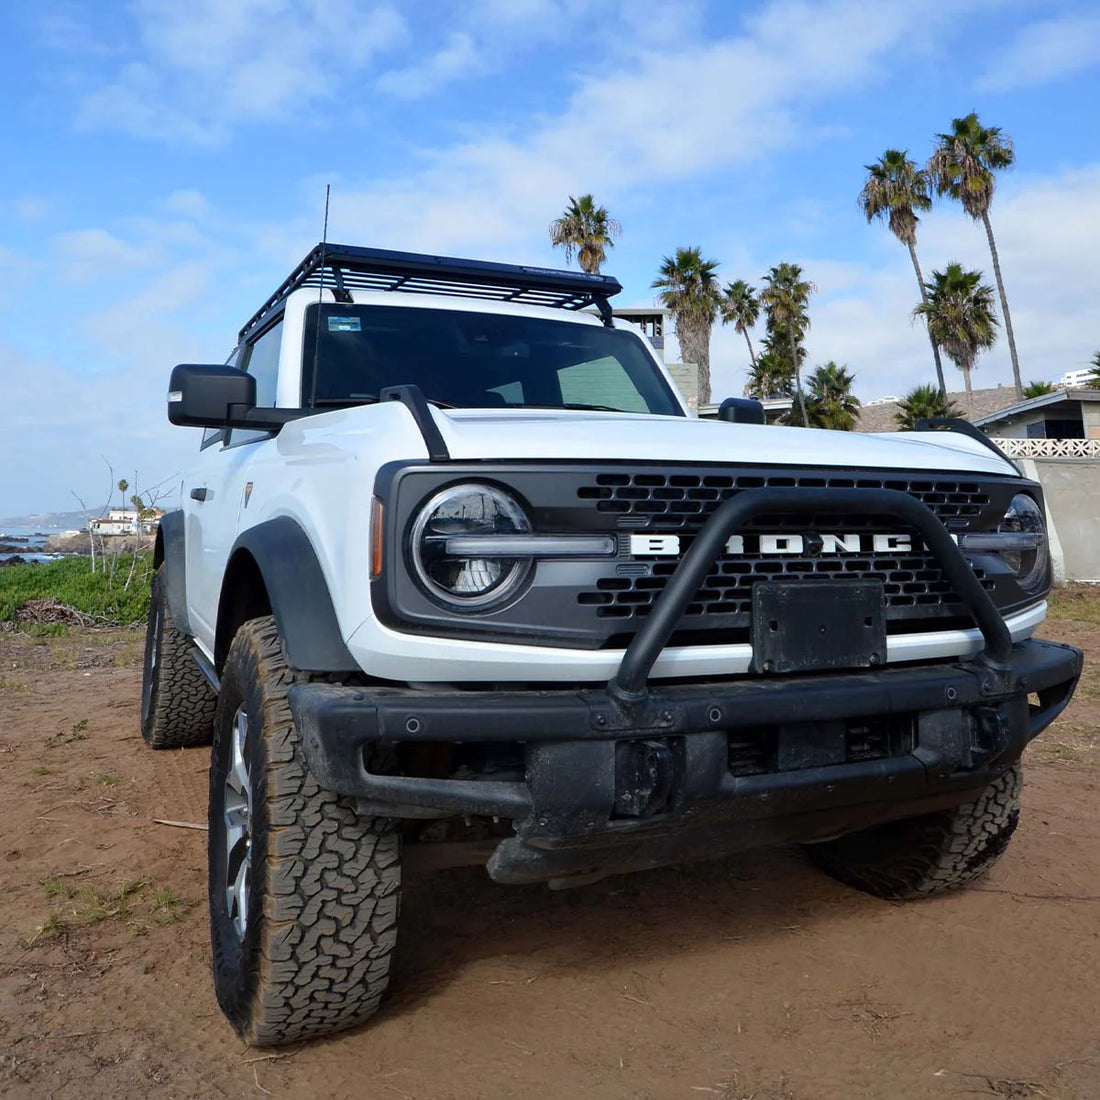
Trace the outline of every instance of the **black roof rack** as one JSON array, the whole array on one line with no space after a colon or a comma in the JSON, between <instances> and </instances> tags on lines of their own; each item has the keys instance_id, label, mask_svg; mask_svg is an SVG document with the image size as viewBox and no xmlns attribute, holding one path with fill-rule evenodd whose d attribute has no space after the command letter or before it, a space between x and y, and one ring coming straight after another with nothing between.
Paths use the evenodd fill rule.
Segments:
<instances>
[{"instance_id":1,"label":"black roof rack","mask_svg":"<svg viewBox=\"0 0 1100 1100\"><path fill-rule=\"evenodd\" d=\"M318 244L238 333L241 339L264 322L292 291L304 287L332 288L338 301L351 301L351 290L377 290L450 295L579 310L594 304L606 325L613 324L608 298L622 291L618 280L609 276L334 244Z\"/></svg>"}]
</instances>

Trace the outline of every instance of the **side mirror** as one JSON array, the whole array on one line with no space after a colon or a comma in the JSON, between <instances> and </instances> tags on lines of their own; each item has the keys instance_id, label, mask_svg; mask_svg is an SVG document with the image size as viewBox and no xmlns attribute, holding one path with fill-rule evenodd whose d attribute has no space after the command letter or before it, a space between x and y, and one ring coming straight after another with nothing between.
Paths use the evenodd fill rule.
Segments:
<instances>
[{"instance_id":1,"label":"side mirror","mask_svg":"<svg viewBox=\"0 0 1100 1100\"><path fill-rule=\"evenodd\" d=\"M735 423L749 423L762 425L766 423L764 408L759 400L745 398L727 398L721 403L718 413L719 420Z\"/></svg>"},{"instance_id":2,"label":"side mirror","mask_svg":"<svg viewBox=\"0 0 1100 1100\"><path fill-rule=\"evenodd\" d=\"M235 367L226 365L202 365L182 364L176 366L171 373L168 397L168 417L171 423L179 426L226 427L232 415L255 406L256 394L255 377Z\"/></svg>"},{"instance_id":3,"label":"side mirror","mask_svg":"<svg viewBox=\"0 0 1100 1100\"><path fill-rule=\"evenodd\" d=\"M168 397L168 417L171 423L179 426L245 428L277 432L287 422L308 415L309 409L255 408L256 384L255 377L233 366L180 364L171 373Z\"/></svg>"}]
</instances>

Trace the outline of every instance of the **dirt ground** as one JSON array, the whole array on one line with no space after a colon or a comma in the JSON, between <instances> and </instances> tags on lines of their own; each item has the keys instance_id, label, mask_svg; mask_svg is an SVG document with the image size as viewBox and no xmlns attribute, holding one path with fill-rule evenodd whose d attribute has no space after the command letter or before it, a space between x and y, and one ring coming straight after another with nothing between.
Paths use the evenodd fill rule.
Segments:
<instances>
[{"instance_id":1,"label":"dirt ground","mask_svg":"<svg viewBox=\"0 0 1100 1100\"><path fill-rule=\"evenodd\" d=\"M1100 593L1069 602L1044 633L1088 648L1092 662L1072 709L1029 752L1022 824L1005 858L975 889L904 906L877 901L823 878L790 849L618 879L567 892L498 887L478 868L451 870L410 885L405 897L400 960L384 1011L370 1025L330 1040L276 1052L245 1049L220 1016L212 991L205 905L205 832L154 821L205 822L207 751L150 752L138 736L139 635L129 632L75 629L64 637L0 636L0 1095L18 1097L290 1097L447 1098L809 1100L824 1098L1100 1097Z\"/></svg>"}]
</instances>

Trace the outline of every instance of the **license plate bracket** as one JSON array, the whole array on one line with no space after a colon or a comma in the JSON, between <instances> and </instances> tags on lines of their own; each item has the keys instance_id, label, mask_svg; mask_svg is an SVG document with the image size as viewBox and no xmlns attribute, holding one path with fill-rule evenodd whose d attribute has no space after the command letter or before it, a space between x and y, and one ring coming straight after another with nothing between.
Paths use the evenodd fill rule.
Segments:
<instances>
[{"instance_id":1,"label":"license plate bracket","mask_svg":"<svg viewBox=\"0 0 1100 1100\"><path fill-rule=\"evenodd\" d=\"M884 665L886 660L886 629L882 581L813 581L805 580L796 582L759 582L753 586L752 640L753 651L752 670L759 674L777 674L877 667Z\"/></svg>"}]
</instances>

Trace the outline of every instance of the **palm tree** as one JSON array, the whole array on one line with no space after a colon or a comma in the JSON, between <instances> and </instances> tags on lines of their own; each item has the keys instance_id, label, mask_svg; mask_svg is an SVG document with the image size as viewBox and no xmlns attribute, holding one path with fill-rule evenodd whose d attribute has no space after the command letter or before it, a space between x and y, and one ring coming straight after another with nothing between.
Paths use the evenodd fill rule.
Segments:
<instances>
[{"instance_id":1,"label":"palm tree","mask_svg":"<svg viewBox=\"0 0 1100 1100\"><path fill-rule=\"evenodd\" d=\"M659 278L652 283L652 288L661 290L660 300L673 314L676 335L680 346L682 359L697 366L699 373L698 403L700 407L711 402L710 356L710 338L713 324L718 316L721 300L716 273L718 260L703 260L700 247L682 248L677 249L674 257L663 257Z\"/></svg>"},{"instance_id":2,"label":"palm tree","mask_svg":"<svg viewBox=\"0 0 1100 1100\"><path fill-rule=\"evenodd\" d=\"M1024 398L1029 399L1045 395L1056 391L1056 387L1050 383L1041 381L1032 381L1024 388Z\"/></svg>"},{"instance_id":3,"label":"palm tree","mask_svg":"<svg viewBox=\"0 0 1100 1100\"><path fill-rule=\"evenodd\" d=\"M898 410L894 417L901 431L909 431L916 430L918 420L936 417L959 417L962 411L937 387L930 385L921 385L913 389L898 402Z\"/></svg>"},{"instance_id":4,"label":"palm tree","mask_svg":"<svg viewBox=\"0 0 1100 1100\"><path fill-rule=\"evenodd\" d=\"M914 311L914 316L924 317L933 338L963 373L967 398L968 412L972 412L971 371L979 351L994 346L998 322L994 312L993 289L981 283L981 272L964 270L960 264L952 262L941 272L933 271L933 282L926 284L926 298Z\"/></svg>"},{"instance_id":5,"label":"palm tree","mask_svg":"<svg viewBox=\"0 0 1100 1100\"><path fill-rule=\"evenodd\" d=\"M819 366L807 379L808 394L806 404L811 427L847 431L853 430L856 424L861 403L850 390L855 378L846 368L830 361L823 366Z\"/></svg>"},{"instance_id":6,"label":"palm tree","mask_svg":"<svg viewBox=\"0 0 1100 1100\"><path fill-rule=\"evenodd\" d=\"M742 278L727 284L720 307L723 324L732 323L736 331L744 335L747 343L753 372L757 367L757 360L748 330L755 326L759 318L761 305L754 288Z\"/></svg>"},{"instance_id":7,"label":"palm tree","mask_svg":"<svg viewBox=\"0 0 1100 1100\"><path fill-rule=\"evenodd\" d=\"M1093 357L1092 361L1092 368L1091 377L1088 384L1089 388L1095 388L1100 389L1100 350L1098 350Z\"/></svg>"},{"instance_id":8,"label":"palm tree","mask_svg":"<svg viewBox=\"0 0 1100 1100\"><path fill-rule=\"evenodd\" d=\"M793 381L786 355L779 355L768 346L758 357L743 391L744 396L762 399L793 396Z\"/></svg>"},{"instance_id":9,"label":"palm tree","mask_svg":"<svg viewBox=\"0 0 1100 1100\"><path fill-rule=\"evenodd\" d=\"M621 234L621 225L611 218L605 207L596 205L592 195L586 194L576 198L570 195L568 204L562 216L550 223L549 234L553 247L564 247L567 263L571 261L576 251L581 269L590 274L599 274L601 264L605 261L607 249L614 247L614 239Z\"/></svg>"},{"instance_id":10,"label":"palm tree","mask_svg":"<svg viewBox=\"0 0 1100 1100\"><path fill-rule=\"evenodd\" d=\"M764 278L765 286L760 293L760 300L769 314L769 325L776 340L782 338L789 352L794 385L800 407L803 424L808 427L809 423L800 376L800 363L805 354L801 346L804 336L810 325L807 309L809 297L816 289L814 283L802 279L802 270L799 265L784 262L772 267Z\"/></svg>"},{"instance_id":11,"label":"palm tree","mask_svg":"<svg viewBox=\"0 0 1100 1100\"><path fill-rule=\"evenodd\" d=\"M963 118L954 119L951 134L937 134L938 143L928 163L928 170L938 193L960 201L967 215L983 222L991 255L1013 370L1017 401L1023 399L1023 386L1009 310L995 241L989 218L989 211L995 188L995 172L1009 167L1014 163L1015 155L1012 140L997 127L982 127L975 111Z\"/></svg>"},{"instance_id":12,"label":"palm tree","mask_svg":"<svg viewBox=\"0 0 1100 1100\"><path fill-rule=\"evenodd\" d=\"M888 149L875 164L865 166L868 176L858 198L859 207L869 223L876 218L886 221L890 230L900 242L907 246L924 301L924 282L916 251L916 230L920 220L917 212L931 210L931 182L928 172L919 168L907 155L907 151ZM942 392L946 393L945 380L938 346L930 337L937 377Z\"/></svg>"}]
</instances>

